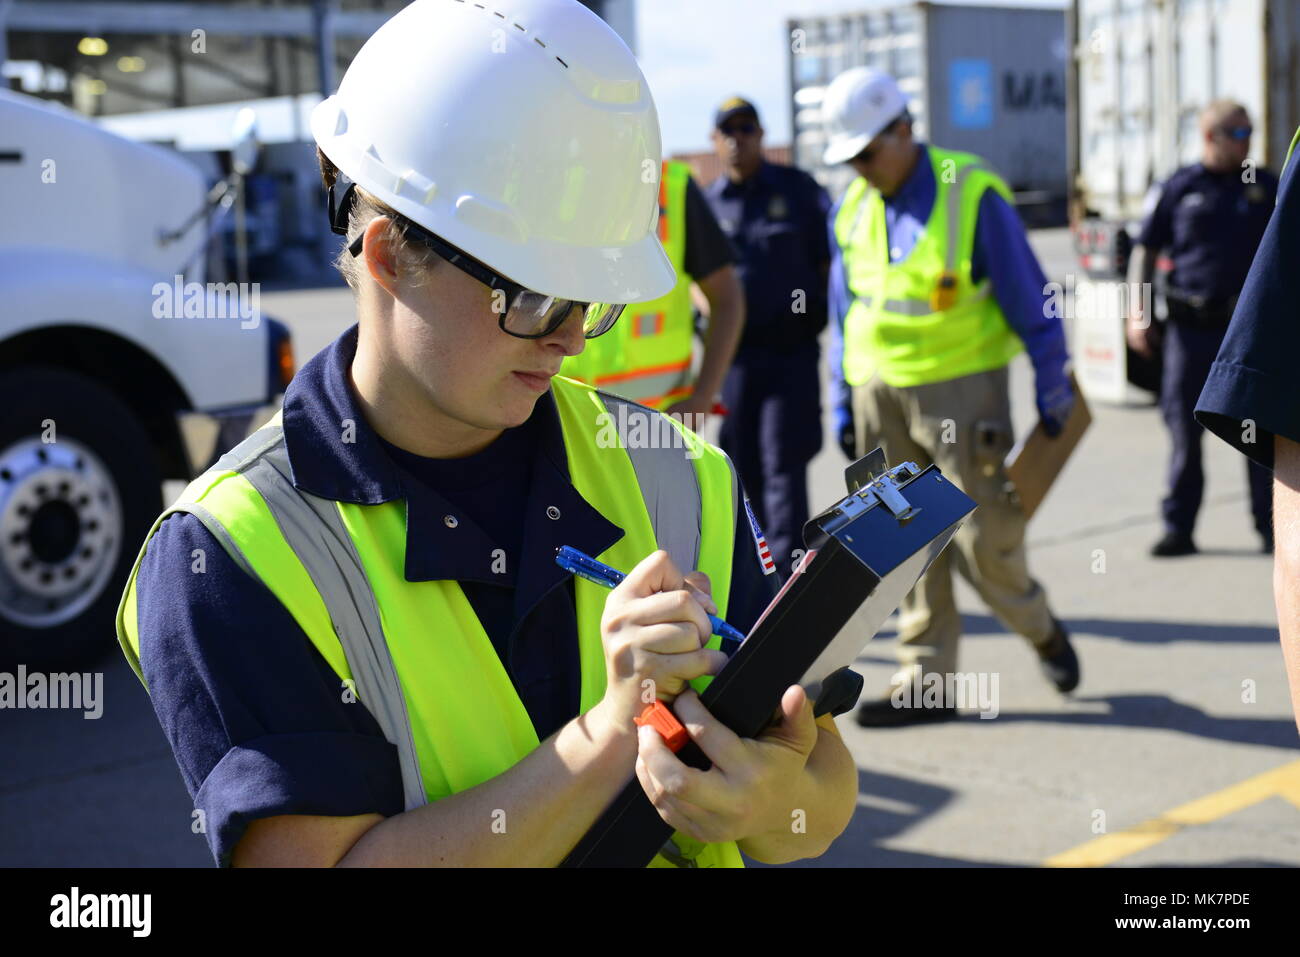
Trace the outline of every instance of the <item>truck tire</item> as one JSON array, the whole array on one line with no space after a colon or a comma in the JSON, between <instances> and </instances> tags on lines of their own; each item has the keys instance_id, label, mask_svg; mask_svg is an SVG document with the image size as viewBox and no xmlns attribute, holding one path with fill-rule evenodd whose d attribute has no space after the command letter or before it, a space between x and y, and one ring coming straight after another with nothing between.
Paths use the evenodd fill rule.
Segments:
<instances>
[{"instance_id":1,"label":"truck tire","mask_svg":"<svg viewBox=\"0 0 1300 957\"><path fill-rule=\"evenodd\" d=\"M131 409L111 391L91 378L55 367L29 367L0 373L0 542L0 666L9 671L21 662L30 671L83 669L116 647L115 616L120 597L144 536L162 508L161 473L150 437Z\"/></svg>"}]
</instances>

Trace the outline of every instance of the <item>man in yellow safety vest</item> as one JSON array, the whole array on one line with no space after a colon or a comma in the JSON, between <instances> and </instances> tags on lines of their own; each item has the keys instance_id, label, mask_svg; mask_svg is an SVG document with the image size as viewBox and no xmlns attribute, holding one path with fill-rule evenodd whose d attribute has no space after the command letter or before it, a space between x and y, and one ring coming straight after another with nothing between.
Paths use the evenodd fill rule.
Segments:
<instances>
[{"instance_id":1,"label":"man in yellow safety vest","mask_svg":"<svg viewBox=\"0 0 1300 957\"><path fill-rule=\"evenodd\" d=\"M1079 663L1064 628L1050 611L1044 590L1029 574L1023 540L1026 520L1005 472L1004 460L1014 441L1008 392L1008 361L1027 348L1034 368L1038 409L1050 436L1060 433L1073 401L1063 328L1004 182L979 157L916 142L904 95L890 76L867 68L854 68L834 79L822 103L828 134L825 162L850 164L858 174L830 217L837 260L831 268L832 368L841 446L852 459L879 444L890 462L936 463L980 506L902 605L899 624L900 669L887 696L861 705L856 717L863 726L885 726L955 717L955 702L918 693L956 671L961 621L953 599L950 568L954 563L1008 628L1026 638L1037 651L1044 674L1062 693L1073 689L1079 681Z\"/></svg>"}]
</instances>

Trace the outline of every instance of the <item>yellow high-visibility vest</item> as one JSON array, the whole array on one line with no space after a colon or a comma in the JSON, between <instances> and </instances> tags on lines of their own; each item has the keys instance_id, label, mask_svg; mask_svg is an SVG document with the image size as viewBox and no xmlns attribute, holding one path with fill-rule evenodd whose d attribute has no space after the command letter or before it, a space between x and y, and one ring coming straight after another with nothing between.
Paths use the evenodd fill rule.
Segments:
<instances>
[{"instance_id":1,"label":"yellow high-visibility vest","mask_svg":"<svg viewBox=\"0 0 1300 957\"><path fill-rule=\"evenodd\" d=\"M279 415L191 483L153 525L132 570L117 612L117 634L124 653L141 682L136 577L152 536L168 515L183 510L199 518L237 564L266 586L289 611L327 663L367 707L399 754L406 810L469 789L510 769L539 745L534 726L497 653L457 581L409 582L404 576L407 530L404 498L371 506L322 498L293 487ZM668 417L649 412L665 435L681 437L646 448L602 434L623 427L635 405L558 376L552 382L572 484L582 497L626 534L597 558L615 567L628 570L661 546L683 567L699 568L710 577L721 617L726 615L739 484L726 456ZM575 593L583 714L603 698L607 680L600 624L608 590L578 578ZM679 855L697 866L744 866L736 843L703 844L679 833L673 839ZM660 853L650 866L679 866ZM671 511L649 507L664 500L676 503ZM691 682L703 692L710 677Z\"/></svg>"},{"instance_id":2,"label":"yellow high-visibility vest","mask_svg":"<svg viewBox=\"0 0 1300 957\"><path fill-rule=\"evenodd\" d=\"M586 341L583 353L565 358L560 373L653 408L663 408L692 395L693 312L690 291L691 278L685 270L685 200L690 167L678 161L664 161L660 187L659 238L676 273L676 284L667 294L648 302L628 306L614 327L602 336Z\"/></svg>"},{"instance_id":3,"label":"yellow high-visibility vest","mask_svg":"<svg viewBox=\"0 0 1300 957\"><path fill-rule=\"evenodd\" d=\"M904 387L946 380L1001 367L1022 350L1023 344L1007 323L987 277L977 284L971 279L971 262L980 196L991 187L1011 202L1012 195L1005 183L973 154L927 147L936 182L936 195L927 225L910 253L898 263L890 263L883 197L860 176L849 187L834 223L852 301L844 323L843 371L849 386L863 385L877 374L889 386Z\"/></svg>"}]
</instances>

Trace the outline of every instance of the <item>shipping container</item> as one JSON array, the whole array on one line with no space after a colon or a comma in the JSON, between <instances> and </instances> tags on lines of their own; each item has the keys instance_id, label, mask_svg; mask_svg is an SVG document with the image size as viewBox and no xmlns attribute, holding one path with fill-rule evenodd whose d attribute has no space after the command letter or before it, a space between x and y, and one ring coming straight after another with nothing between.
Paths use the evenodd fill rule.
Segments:
<instances>
[{"instance_id":1,"label":"shipping container","mask_svg":"<svg viewBox=\"0 0 1300 957\"><path fill-rule=\"evenodd\" d=\"M1066 148L1066 42L1064 9L957 5L923 2L841 15L789 19L792 138L796 165L810 171L837 197L855 174L845 165L828 169L821 161L825 138L820 107L826 86L842 71L863 64L892 74L908 97L917 137L947 148L969 151L983 156L1010 184L1024 213L1057 210L1063 222L1067 183Z\"/></svg>"},{"instance_id":2,"label":"shipping container","mask_svg":"<svg viewBox=\"0 0 1300 957\"><path fill-rule=\"evenodd\" d=\"M1198 161L1201 151L1198 127L1199 112L1211 99L1237 99L1247 108L1256 131L1251 144L1250 161L1278 171L1300 118L1300 4L1295 0L1076 0L1069 21L1074 55L1070 89L1072 213L1082 263L1094 275L1116 275L1124 266L1128 239L1141 216L1149 190L1181 166Z\"/></svg>"},{"instance_id":3,"label":"shipping container","mask_svg":"<svg viewBox=\"0 0 1300 957\"><path fill-rule=\"evenodd\" d=\"M1095 399L1130 403L1142 399L1132 386L1155 393L1160 380L1159 361L1139 360L1125 344L1124 335L1123 282L1132 243L1157 186L1178 168L1199 160L1202 150L1198 124L1200 111L1212 100L1228 97L1245 105L1255 130L1247 164L1279 171L1300 118L1300 3L1295 0L1075 0L1066 16L1072 58L1069 76L1069 122L1070 216L1081 275L1072 277L1074 352L1080 384ZM1162 286L1169 262L1157 259L1153 313L1163 319Z\"/></svg>"}]
</instances>

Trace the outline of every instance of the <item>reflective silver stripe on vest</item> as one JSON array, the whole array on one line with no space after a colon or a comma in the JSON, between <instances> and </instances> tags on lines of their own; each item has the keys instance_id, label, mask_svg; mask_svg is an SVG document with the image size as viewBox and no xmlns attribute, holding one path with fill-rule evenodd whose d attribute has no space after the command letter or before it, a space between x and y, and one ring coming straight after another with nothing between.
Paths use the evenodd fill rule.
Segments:
<instances>
[{"instance_id":1,"label":"reflective silver stripe on vest","mask_svg":"<svg viewBox=\"0 0 1300 957\"><path fill-rule=\"evenodd\" d=\"M232 470L244 476L266 502L285 540L305 568L324 603L356 684L356 693L398 753L406 811L428 803L403 694L385 638L375 597L355 547L334 502L294 488L281 426L269 426L255 433L250 456L242 451L249 439L217 462L214 470Z\"/></svg>"},{"instance_id":2,"label":"reflective silver stripe on vest","mask_svg":"<svg viewBox=\"0 0 1300 957\"><path fill-rule=\"evenodd\" d=\"M884 303L884 311L900 314L916 316L931 314L935 311L928 300L911 299L905 300L887 299ZM992 291L990 282L985 279L977 289L975 294L963 300L959 303L963 305L980 301L988 297ZM869 307L873 301L873 297L869 296L859 297L863 305Z\"/></svg>"},{"instance_id":3,"label":"reflective silver stripe on vest","mask_svg":"<svg viewBox=\"0 0 1300 957\"><path fill-rule=\"evenodd\" d=\"M691 369L688 365L680 370L627 377L616 382L597 385L598 390L604 393L631 400L635 402L647 399L654 399L667 394L689 382L691 378Z\"/></svg>"},{"instance_id":4,"label":"reflective silver stripe on vest","mask_svg":"<svg viewBox=\"0 0 1300 957\"><path fill-rule=\"evenodd\" d=\"M635 324L635 336L640 337L652 336L656 334L659 321L664 317L664 313L660 312L658 313L641 313L633 317Z\"/></svg>"},{"instance_id":5,"label":"reflective silver stripe on vest","mask_svg":"<svg viewBox=\"0 0 1300 957\"><path fill-rule=\"evenodd\" d=\"M600 395L618 429L621 446L630 458L658 545L669 554L675 564L683 573L697 568L701 544L702 500L696 473L680 434L659 412L603 391ZM628 433L639 422L644 424L639 433L647 439L649 448L628 441ZM685 489L695 489L694 496L682 495Z\"/></svg>"},{"instance_id":6,"label":"reflective silver stripe on vest","mask_svg":"<svg viewBox=\"0 0 1300 957\"><path fill-rule=\"evenodd\" d=\"M171 512L187 512L194 515L222 545L225 550L236 562L242 570L253 578L257 576L247 558L226 529L208 509L197 503L184 503L172 507Z\"/></svg>"},{"instance_id":7,"label":"reflective silver stripe on vest","mask_svg":"<svg viewBox=\"0 0 1300 957\"><path fill-rule=\"evenodd\" d=\"M973 163L960 169L953 184L948 188L946 205L948 242L945 258L945 268L948 273L956 272L957 250L959 243L960 230L954 227L959 223L961 211L961 201L966 180L973 172L988 171L987 167Z\"/></svg>"}]
</instances>

